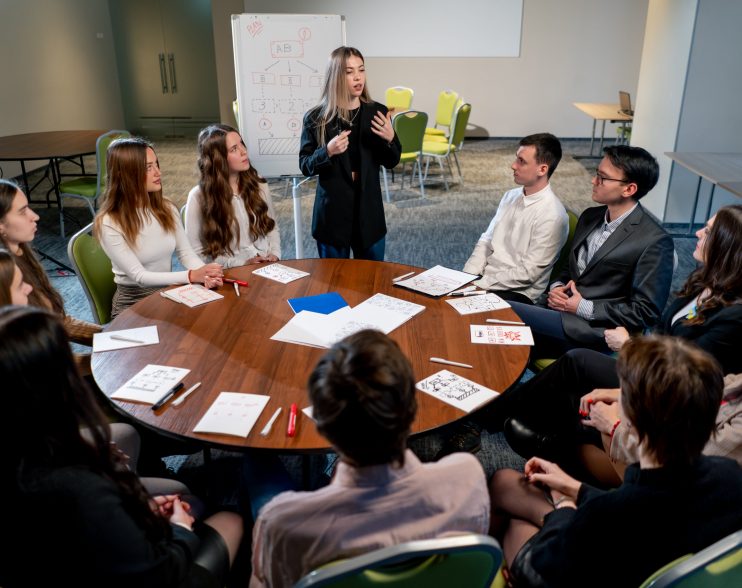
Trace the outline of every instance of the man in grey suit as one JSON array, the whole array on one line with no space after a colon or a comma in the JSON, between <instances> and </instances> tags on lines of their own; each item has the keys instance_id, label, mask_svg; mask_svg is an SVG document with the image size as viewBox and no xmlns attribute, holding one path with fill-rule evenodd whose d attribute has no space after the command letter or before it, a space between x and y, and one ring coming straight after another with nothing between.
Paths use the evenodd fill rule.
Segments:
<instances>
[{"instance_id":1,"label":"man in grey suit","mask_svg":"<svg viewBox=\"0 0 742 588\"><path fill-rule=\"evenodd\" d=\"M631 332L639 332L656 324L667 301L672 277L674 248L672 239L656 220L643 209L638 201L656 185L660 169L655 158L643 148L619 145L607 147L593 179L593 200L601 205L584 211L577 223L567 265L557 281L551 284L546 308L512 302L514 309L533 330L536 341L536 355L542 357L557 357L570 348L585 347L608 352L604 337L604 329L622 326Z\"/></svg>"}]
</instances>

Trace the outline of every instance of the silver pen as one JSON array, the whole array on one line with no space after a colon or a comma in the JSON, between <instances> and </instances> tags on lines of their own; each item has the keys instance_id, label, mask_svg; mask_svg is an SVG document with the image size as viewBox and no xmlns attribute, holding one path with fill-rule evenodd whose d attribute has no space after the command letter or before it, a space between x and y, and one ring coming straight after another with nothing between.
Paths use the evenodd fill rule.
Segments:
<instances>
[{"instance_id":1,"label":"silver pen","mask_svg":"<svg viewBox=\"0 0 742 588\"><path fill-rule=\"evenodd\" d=\"M266 437L264 436L268 436L275 421L278 417L282 410L280 406L275 412L263 429L261 430L260 435Z\"/></svg>"},{"instance_id":2,"label":"silver pen","mask_svg":"<svg viewBox=\"0 0 742 588\"><path fill-rule=\"evenodd\" d=\"M192 386L172 403L173 406L177 406L181 404L187 397L201 385L201 381Z\"/></svg>"},{"instance_id":3,"label":"silver pen","mask_svg":"<svg viewBox=\"0 0 742 588\"><path fill-rule=\"evenodd\" d=\"M125 337L120 335L112 334L109 338L115 340L119 341L139 344L143 344L146 342L141 340L130 338Z\"/></svg>"},{"instance_id":4,"label":"silver pen","mask_svg":"<svg viewBox=\"0 0 742 588\"><path fill-rule=\"evenodd\" d=\"M392 279L392 282L395 283L411 276L415 274L417 272L413 271L396 277Z\"/></svg>"},{"instance_id":5,"label":"silver pen","mask_svg":"<svg viewBox=\"0 0 742 588\"><path fill-rule=\"evenodd\" d=\"M456 366L464 368L473 368L473 366L468 364L463 363L436 357L431 357L430 360L432 362L439 363L447 365Z\"/></svg>"},{"instance_id":6,"label":"silver pen","mask_svg":"<svg viewBox=\"0 0 742 588\"><path fill-rule=\"evenodd\" d=\"M491 323L505 324L514 325L519 325L524 326L527 324L526 323L518 321L512 321L496 319L493 319L489 318L491 319L486 319L486 322Z\"/></svg>"}]
</instances>

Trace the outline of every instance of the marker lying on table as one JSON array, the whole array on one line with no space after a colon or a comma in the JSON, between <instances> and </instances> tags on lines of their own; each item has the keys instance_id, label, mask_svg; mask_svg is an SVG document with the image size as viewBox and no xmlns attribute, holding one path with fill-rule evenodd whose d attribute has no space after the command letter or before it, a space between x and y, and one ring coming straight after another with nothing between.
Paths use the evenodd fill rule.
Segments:
<instances>
[{"instance_id":1,"label":"marker lying on table","mask_svg":"<svg viewBox=\"0 0 742 588\"><path fill-rule=\"evenodd\" d=\"M185 392L181 395L173 402L173 406L177 406L181 404L187 397L201 385L201 381L192 386Z\"/></svg>"},{"instance_id":2,"label":"marker lying on table","mask_svg":"<svg viewBox=\"0 0 742 588\"><path fill-rule=\"evenodd\" d=\"M291 437L295 436L296 431L297 413L297 403L292 403L290 408L289 421L288 420L287 436Z\"/></svg>"},{"instance_id":3,"label":"marker lying on table","mask_svg":"<svg viewBox=\"0 0 742 588\"><path fill-rule=\"evenodd\" d=\"M480 295L484 295L489 293L485 290L474 290L476 291L455 292L450 294L450 296L463 296Z\"/></svg>"},{"instance_id":4,"label":"marker lying on table","mask_svg":"<svg viewBox=\"0 0 742 588\"><path fill-rule=\"evenodd\" d=\"M449 296L454 295L460 295L466 292L468 292L472 291L476 289L476 286L472 285L453 291L448 294Z\"/></svg>"},{"instance_id":5,"label":"marker lying on table","mask_svg":"<svg viewBox=\"0 0 742 588\"><path fill-rule=\"evenodd\" d=\"M473 366L468 364L457 362L436 357L431 357L430 360L432 362L461 367L466 368L473 368Z\"/></svg>"},{"instance_id":6,"label":"marker lying on table","mask_svg":"<svg viewBox=\"0 0 742 588\"><path fill-rule=\"evenodd\" d=\"M394 278L392 279L392 283L400 281L413 275L417 272L413 271L411 272L410 272Z\"/></svg>"},{"instance_id":7,"label":"marker lying on table","mask_svg":"<svg viewBox=\"0 0 742 588\"><path fill-rule=\"evenodd\" d=\"M505 324L514 325L519 325L524 326L527 324L526 323L519 321L512 321L496 319L486 319L486 322L491 323Z\"/></svg>"},{"instance_id":8,"label":"marker lying on table","mask_svg":"<svg viewBox=\"0 0 742 588\"><path fill-rule=\"evenodd\" d=\"M283 409L280 407L276 409L273 415L265 426L260 433L261 436L268 436L275 421Z\"/></svg>"},{"instance_id":9,"label":"marker lying on table","mask_svg":"<svg viewBox=\"0 0 742 588\"><path fill-rule=\"evenodd\" d=\"M237 284L237 285L245 287L249 287L249 285L247 281L229 278L224 277L222 279L224 283L230 283Z\"/></svg>"},{"instance_id":10,"label":"marker lying on table","mask_svg":"<svg viewBox=\"0 0 742 588\"><path fill-rule=\"evenodd\" d=\"M154 404L151 408L154 411L159 409L163 407L178 391L184 387L184 383L180 382L174 386Z\"/></svg>"}]
</instances>

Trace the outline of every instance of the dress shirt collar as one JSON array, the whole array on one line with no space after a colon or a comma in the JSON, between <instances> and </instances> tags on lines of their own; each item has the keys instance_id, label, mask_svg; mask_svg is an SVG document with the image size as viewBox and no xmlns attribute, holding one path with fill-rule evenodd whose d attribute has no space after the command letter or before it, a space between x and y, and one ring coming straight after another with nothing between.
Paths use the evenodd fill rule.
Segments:
<instances>
[{"instance_id":1,"label":"dress shirt collar","mask_svg":"<svg viewBox=\"0 0 742 588\"><path fill-rule=\"evenodd\" d=\"M404 467L395 467L389 464L360 467L354 467L342 461L338 461L335 474L330 484L351 487L366 487L383 486L411 475L421 467L421 462L410 450L406 450Z\"/></svg>"},{"instance_id":2,"label":"dress shirt collar","mask_svg":"<svg viewBox=\"0 0 742 588\"><path fill-rule=\"evenodd\" d=\"M527 207L537 202L542 200L548 196L551 192L550 184L547 184L543 189L535 193L529 195L525 195L524 188L521 188L521 193L523 197L523 205Z\"/></svg>"},{"instance_id":3,"label":"dress shirt collar","mask_svg":"<svg viewBox=\"0 0 742 588\"><path fill-rule=\"evenodd\" d=\"M608 217L608 210L606 209L603 226L603 230L608 232L612 234L619 225L637 208L638 202L634 206L619 217L609 222Z\"/></svg>"}]
</instances>

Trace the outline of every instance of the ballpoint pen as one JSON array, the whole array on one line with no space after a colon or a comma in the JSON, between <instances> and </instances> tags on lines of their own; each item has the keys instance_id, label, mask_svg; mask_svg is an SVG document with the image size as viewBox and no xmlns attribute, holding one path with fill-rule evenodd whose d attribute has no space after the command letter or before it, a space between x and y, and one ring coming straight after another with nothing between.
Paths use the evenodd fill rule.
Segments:
<instances>
[{"instance_id":1,"label":"ballpoint pen","mask_svg":"<svg viewBox=\"0 0 742 588\"><path fill-rule=\"evenodd\" d=\"M392 279L392 282L397 282L409 277L415 274L417 272L412 271L412 272L407 273L396 277Z\"/></svg>"},{"instance_id":2,"label":"ballpoint pen","mask_svg":"<svg viewBox=\"0 0 742 588\"><path fill-rule=\"evenodd\" d=\"M173 397L178 391L184 387L184 383L180 382L175 385L150 408L154 411L159 409Z\"/></svg>"},{"instance_id":3,"label":"ballpoint pen","mask_svg":"<svg viewBox=\"0 0 742 588\"><path fill-rule=\"evenodd\" d=\"M260 433L261 436L268 436L275 421L282 411L281 407L276 409L273 415L265 426Z\"/></svg>"},{"instance_id":4,"label":"ballpoint pen","mask_svg":"<svg viewBox=\"0 0 742 588\"><path fill-rule=\"evenodd\" d=\"M468 364L458 362L436 357L431 357L430 360L432 362L461 367L466 368L473 368L473 366Z\"/></svg>"},{"instance_id":5,"label":"ballpoint pen","mask_svg":"<svg viewBox=\"0 0 742 588\"><path fill-rule=\"evenodd\" d=\"M242 296L240 294L239 285L237 282L233 282L233 286L237 297L238 297Z\"/></svg>"},{"instance_id":6,"label":"ballpoint pen","mask_svg":"<svg viewBox=\"0 0 742 588\"><path fill-rule=\"evenodd\" d=\"M112 334L109 338L115 340L119 341L139 344L143 344L146 342L141 340L125 337L120 335Z\"/></svg>"},{"instance_id":7,"label":"ballpoint pen","mask_svg":"<svg viewBox=\"0 0 742 588\"><path fill-rule=\"evenodd\" d=\"M505 324L512 325L519 325L524 326L527 324L526 323L519 321L511 321L505 320L495 319L489 318L491 319L486 319L486 322L491 323Z\"/></svg>"},{"instance_id":8,"label":"ballpoint pen","mask_svg":"<svg viewBox=\"0 0 742 588\"><path fill-rule=\"evenodd\" d=\"M450 296L462 296L483 295L487 294L489 293L485 290L474 290L476 291L471 291L457 292L451 293Z\"/></svg>"},{"instance_id":9,"label":"ballpoint pen","mask_svg":"<svg viewBox=\"0 0 742 588\"><path fill-rule=\"evenodd\" d=\"M290 409L289 419L287 431L287 436L291 437L295 436L296 431L297 411L297 404L292 402Z\"/></svg>"},{"instance_id":10,"label":"ballpoint pen","mask_svg":"<svg viewBox=\"0 0 742 588\"><path fill-rule=\"evenodd\" d=\"M187 397L201 385L201 381L192 386L185 392L178 397L173 403L173 406L177 406L181 404Z\"/></svg>"}]
</instances>

